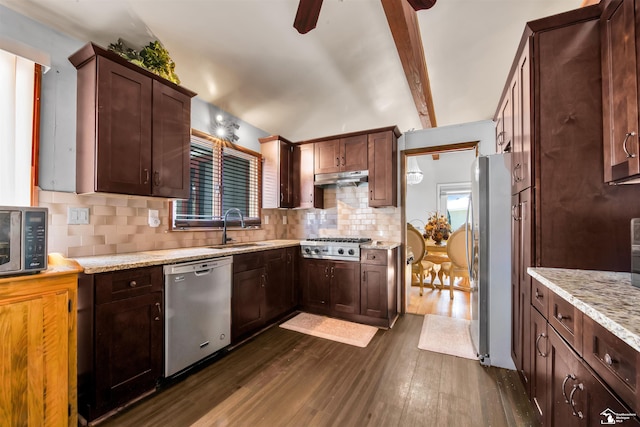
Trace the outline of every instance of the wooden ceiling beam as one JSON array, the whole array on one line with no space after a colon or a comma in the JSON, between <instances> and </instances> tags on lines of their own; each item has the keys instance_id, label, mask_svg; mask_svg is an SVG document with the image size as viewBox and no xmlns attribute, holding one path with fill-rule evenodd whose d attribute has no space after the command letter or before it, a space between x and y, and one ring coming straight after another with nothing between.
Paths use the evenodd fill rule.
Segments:
<instances>
[{"instance_id":1,"label":"wooden ceiling beam","mask_svg":"<svg viewBox=\"0 0 640 427\"><path fill-rule=\"evenodd\" d=\"M430 84L421 36L416 12L406 0L381 0L383 7L405 74L423 129L437 126Z\"/></svg>"}]
</instances>

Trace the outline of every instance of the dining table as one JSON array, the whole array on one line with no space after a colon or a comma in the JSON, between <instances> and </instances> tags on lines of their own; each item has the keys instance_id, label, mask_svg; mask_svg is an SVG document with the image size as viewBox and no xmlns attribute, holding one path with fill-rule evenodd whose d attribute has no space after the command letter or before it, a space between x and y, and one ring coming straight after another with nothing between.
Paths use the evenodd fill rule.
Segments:
<instances>
[{"instance_id":1,"label":"dining table","mask_svg":"<svg viewBox=\"0 0 640 427\"><path fill-rule=\"evenodd\" d=\"M436 276L437 276L442 287L444 287L442 263L451 262L447 254L447 246L446 241L444 241L437 243L431 239L425 239L426 249L426 253L422 260L433 262L435 267L430 271L431 282L431 286L434 287L434 281Z\"/></svg>"}]
</instances>

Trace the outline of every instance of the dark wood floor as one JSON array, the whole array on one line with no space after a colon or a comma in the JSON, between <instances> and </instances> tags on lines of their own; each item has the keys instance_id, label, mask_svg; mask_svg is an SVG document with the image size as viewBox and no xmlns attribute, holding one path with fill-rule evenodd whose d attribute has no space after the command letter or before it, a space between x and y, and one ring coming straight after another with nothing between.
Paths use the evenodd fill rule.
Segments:
<instances>
[{"instance_id":1,"label":"dark wood floor","mask_svg":"<svg viewBox=\"0 0 640 427\"><path fill-rule=\"evenodd\" d=\"M476 361L425 351L417 349L423 316L408 314L399 319L392 330L379 330L367 348L360 348L309 336L277 327L273 327L200 371L152 396L102 423L103 427L120 426L371 426L525 426L537 424L523 388L514 371L483 367Z\"/></svg>"}]
</instances>

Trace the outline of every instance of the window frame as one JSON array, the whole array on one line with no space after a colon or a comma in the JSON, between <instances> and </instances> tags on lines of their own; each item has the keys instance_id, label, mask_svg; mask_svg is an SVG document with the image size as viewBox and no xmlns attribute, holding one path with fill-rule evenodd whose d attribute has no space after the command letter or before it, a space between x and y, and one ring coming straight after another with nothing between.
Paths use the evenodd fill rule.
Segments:
<instances>
[{"instance_id":1,"label":"window frame","mask_svg":"<svg viewBox=\"0 0 640 427\"><path fill-rule=\"evenodd\" d=\"M191 152L192 137L195 137L212 143L212 144L221 146L222 150L227 147L245 154L255 157L256 161L256 171L257 217L245 218L245 227L261 227L262 197L262 168L263 158L261 154L245 147L240 146L195 129L191 129L191 133L189 151ZM215 219L207 220L181 220L177 224L175 216L175 205L178 200L172 200L169 207L170 231L197 231L220 230L224 227L222 205L219 219L214 215ZM241 222L236 214L228 216L227 227L241 227Z\"/></svg>"}]
</instances>

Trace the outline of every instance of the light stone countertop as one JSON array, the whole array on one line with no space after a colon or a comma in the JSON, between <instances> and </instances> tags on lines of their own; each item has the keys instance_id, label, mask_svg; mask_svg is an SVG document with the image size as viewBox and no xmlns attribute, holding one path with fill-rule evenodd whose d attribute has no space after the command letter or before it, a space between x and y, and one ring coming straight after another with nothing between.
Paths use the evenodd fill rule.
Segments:
<instances>
[{"instance_id":1,"label":"light stone countertop","mask_svg":"<svg viewBox=\"0 0 640 427\"><path fill-rule=\"evenodd\" d=\"M169 264L221 257L266 250L295 246L300 244L300 240L268 240L266 241L227 244L222 249L219 244L211 246L148 251L98 256L79 257L74 259L84 270L85 274L93 274L134 268Z\"/></svg>"},{"instance_id":2,"label":"light stone countertop","mask_svg":"<svg viewBox=\"0 0 640 427\"><path fill-rule=\"evenodd\" d=\"M375 241L375 240L368 244L361 244L360 247L362 249L381 249L386 250L393 249L401 245L400 244L399 242L381 241Z\"/></svg>"},{"instance_id":3,"label":"light stone countertop","mask_svg":"<svg viewBox=\"0 0 640 427\"><path fill-rule=\"evenodd\" d=\"M631 285L631 273L552 268L534 267L529 267L527 271L534 278L602 326L636 350L640 352L640 289Z\"/></svg>"}]
</instances>

